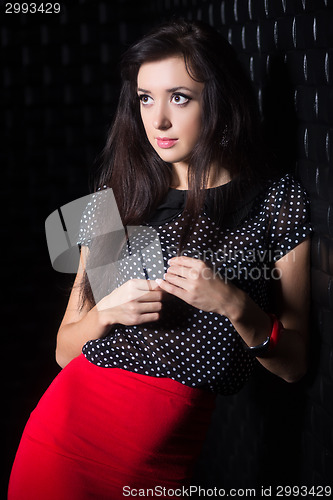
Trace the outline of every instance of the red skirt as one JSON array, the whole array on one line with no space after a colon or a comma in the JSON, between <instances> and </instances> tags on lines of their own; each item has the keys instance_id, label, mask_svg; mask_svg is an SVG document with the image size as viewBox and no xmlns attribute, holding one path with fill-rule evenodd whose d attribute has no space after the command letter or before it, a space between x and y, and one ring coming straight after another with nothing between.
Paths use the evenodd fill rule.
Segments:
<instances>
[{"instance_id":1,"label":"red skirt","mask_svg":"<svg viewBox=\"0 0 333 500\"><path fill-rule=\"evenodd\" d=\"M190 484L192 472L202 446L215 404L215 396L207 391L189 387L171 379L146 376L117 368L102 368L90 363L82 354L68 364L57 376L43 396L27 422L13 466L9 486L9 500L82 500L90 499L105 500L116 500L141 494L138 490L154 490L154 495L164 498L179 498L179 492L174 491Z\"/></svg>"}]
</instances>

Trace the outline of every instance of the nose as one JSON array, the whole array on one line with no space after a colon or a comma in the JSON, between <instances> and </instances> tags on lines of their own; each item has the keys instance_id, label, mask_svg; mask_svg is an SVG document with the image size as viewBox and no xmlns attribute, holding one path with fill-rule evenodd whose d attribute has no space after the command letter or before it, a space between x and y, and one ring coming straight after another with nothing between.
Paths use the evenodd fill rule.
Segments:
<instances>
[{"instance_id":1,"label":"nose","mask_svg":"<svg viewBox=\"0 0 333 500\"><path fill-rule=\"evenodd\" d=\"M172 125L166 109L164 104L160 103L159 105L156 105L154 114L153 119L153 125L155 129L160 130L165 130L169 129Z\"/></svg>"}]
</instances>

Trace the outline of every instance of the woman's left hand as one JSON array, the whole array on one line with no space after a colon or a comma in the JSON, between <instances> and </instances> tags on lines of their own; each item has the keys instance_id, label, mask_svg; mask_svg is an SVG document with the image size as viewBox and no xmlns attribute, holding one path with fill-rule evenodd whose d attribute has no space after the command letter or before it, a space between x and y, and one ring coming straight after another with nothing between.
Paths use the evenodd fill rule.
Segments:
<instances>
[{"instance_id":1,"label":"woman's left hand","mask_svg":"<svg viewBox=\"0 0 333 500\"><path fill-rule=\"evenodd\" d=\"M168 262L170 266L164 276L164 280L156 280L160 288L173 295L183 300L189 304L197 308L207 312L214 312L228 316L228 312L231 305L235 306L235 295L237 288L233 285L224 281L206 264L201 260L184 256L171 258Z\"/></svg>"}]
</instances>

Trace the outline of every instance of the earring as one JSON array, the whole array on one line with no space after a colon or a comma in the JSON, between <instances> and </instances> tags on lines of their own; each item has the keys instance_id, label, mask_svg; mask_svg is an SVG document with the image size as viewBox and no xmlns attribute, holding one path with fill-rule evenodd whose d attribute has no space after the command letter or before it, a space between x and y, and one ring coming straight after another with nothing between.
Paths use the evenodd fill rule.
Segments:
<instances>
[{"instance_id":1,"label":"earring","mask_svg":"<svg viewBox=\"0 0 333 500\"><path fill-rule=\"evenodd\" d=\"M222 133L222 137L220 143L221 146L225 148L228 145L229 141L228 136L227 138L228 132L228 128L226 125Z\"/></svg>"}]
</instances>

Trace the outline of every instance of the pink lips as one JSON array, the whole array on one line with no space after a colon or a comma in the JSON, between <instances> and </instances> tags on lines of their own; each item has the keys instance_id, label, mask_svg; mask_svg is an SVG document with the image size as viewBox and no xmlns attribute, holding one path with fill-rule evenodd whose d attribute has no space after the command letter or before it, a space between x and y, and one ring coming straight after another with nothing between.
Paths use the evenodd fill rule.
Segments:
<instances>
[{"instance_id":1,"label":"pink lips","mask_svg":"<svg viewBox=\"0 0 333 500\"><path fill-rule=\"evenodd\" d=\"M166 149L170 148L175 145L178 140L179 139L174 139L165 137L161 138L162 137L158 137L156 138L158 146L161 148Z\"/></svg>"}]
</instances>

